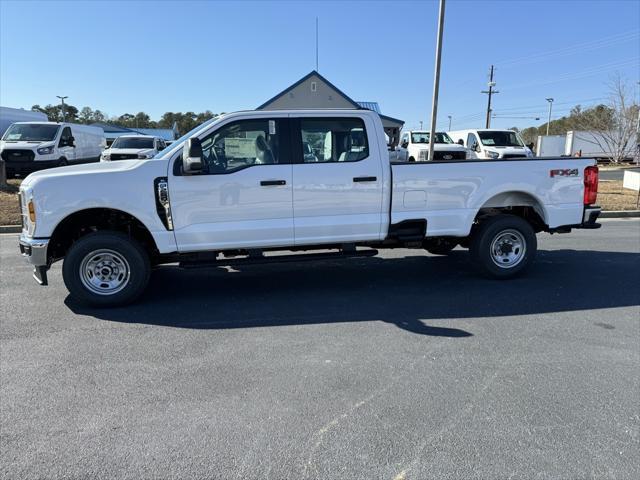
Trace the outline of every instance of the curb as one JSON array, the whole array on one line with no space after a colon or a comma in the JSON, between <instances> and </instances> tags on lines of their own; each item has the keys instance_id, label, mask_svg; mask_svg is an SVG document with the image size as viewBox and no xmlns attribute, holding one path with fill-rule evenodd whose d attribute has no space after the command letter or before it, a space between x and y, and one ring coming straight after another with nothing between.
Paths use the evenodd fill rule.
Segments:
<instances>
[{"instance_id":1,"label":"curb","mask_svg":"<svg viewBox=\"0 0 640 480\"><path fill-rule=\"evenodd\" d=\"M629 218L640 217L640 210L629 210L625 211L602 211L599 218Z\"/></svg>"},{"instance_id":2,"label":"curb","mask_svg":"<svg viewBox=\"0 0 640 480\"><path fill-rule=\"evenodd\" d=\"M19 225L10 225L6 226L0 225L0 234L3 233L20 233L22 229L23 228Z\"/></svg>"}]
</instances>

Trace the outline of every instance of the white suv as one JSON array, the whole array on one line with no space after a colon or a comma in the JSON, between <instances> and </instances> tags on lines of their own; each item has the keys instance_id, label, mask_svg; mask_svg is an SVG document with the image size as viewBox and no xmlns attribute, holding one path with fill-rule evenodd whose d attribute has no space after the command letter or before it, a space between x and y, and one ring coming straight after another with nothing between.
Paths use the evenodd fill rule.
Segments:
<instances>
[{"instance_id":1,"label":"white suv","mask_svg":"<svg viewBox=\"0 0 640 480\"><path fill-rule=\"evenodd\" d=\"M166 147L164 140L159 137L140 135L124 135L115 139L110 148L104 151L101 156L101 161L104 162L119 160L136 159L149 159L155 156Z\"/></svg>"}]
</instances>

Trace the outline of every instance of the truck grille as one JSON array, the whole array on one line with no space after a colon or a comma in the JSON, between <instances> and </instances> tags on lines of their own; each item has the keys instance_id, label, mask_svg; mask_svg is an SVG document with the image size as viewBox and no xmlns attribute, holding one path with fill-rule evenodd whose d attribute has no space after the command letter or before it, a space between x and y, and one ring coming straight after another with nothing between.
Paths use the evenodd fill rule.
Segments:
<instances>
[{"instance_id":1,"label":"truck grille","mask_svg":"<svg viewBox=\"0 0 640 480\"><path fill-rule=\"evenodd\" d=\"M137 154L121 154L115 153L110 155L111 160L118 160L133 159L137 159Z\"/></svg>"},{"instance_id":2,"label":"truck grille","mask_svg":"<svg viewBox=\"0 0 640 480\"><path fill-rule=\"evenodd\" d=\"M434 151L434 160L464 160L466 157L466 153L462 151L453 151L449 152L445 151Z\"/></svg>"},{"instance_id":3,"label":"truck grille","mask_svg":"<svg viewBox=\"0 0 640 480\"><path fill-rule=\"evenodd\" d=\"M34 152L30 150L16 149L4 149L1 154L2 159L7 163L16 162L33 161L35 156Z\"/></svg>"}]
</instances>

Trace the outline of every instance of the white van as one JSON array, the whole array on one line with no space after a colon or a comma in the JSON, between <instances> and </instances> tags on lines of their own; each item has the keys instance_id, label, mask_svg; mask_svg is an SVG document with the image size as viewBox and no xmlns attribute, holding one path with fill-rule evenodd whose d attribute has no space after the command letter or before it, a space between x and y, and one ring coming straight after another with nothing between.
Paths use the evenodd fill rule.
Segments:
<instances>
[{"instance_id":1,"label":"white van","mask_svg":"<svg viewBox=\"0 0 640 480\"><path fill-rule=\"evenodd\" d=\"M530 158L534 156L533 153L524 143L517 132L511 130L491 129L472 129L468 130L453 131L447 132L453 141L475 152L479 159L503 159Z\"/></svg>"},{"instance_id":2,"label":"white van","mask_svg":"<svg viewBox=\"0 0 640 480\"><path fill-rule=\"evenodd\" d=\"M103 151L100 160L103 162L119 160L136 159L147 159L152 158L167 147L162 138L154 136L142 135L123 135L116 138L109 148Z\"/></svg>"},{"instance_id":3,"label":"white van","mask_svg":"<svg viewBox=\"0 0 640 480\"><path fill-rule=\"evenodd\" d=\"M18 122L11 125L6 131L0 141L0 155L5 162L7 176L30 173L41 169L71 164L97 162L106 144L103 128L77 124L49 122Z\"/></svg>"}]
</instances>

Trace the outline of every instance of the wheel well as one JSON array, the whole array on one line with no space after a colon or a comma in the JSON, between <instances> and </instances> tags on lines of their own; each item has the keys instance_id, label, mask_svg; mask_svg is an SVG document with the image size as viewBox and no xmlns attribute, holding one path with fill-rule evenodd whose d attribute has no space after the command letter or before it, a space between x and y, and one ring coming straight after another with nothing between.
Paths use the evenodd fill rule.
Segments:
<instances>
[{"instance_id":1,"label":"wheel well","mask_svg":"<svg viewBox=\"0 0 640 480\"><path fill-rule=\"evenodd\" d=\"M499 214L509 214L518 216L529 222L537 233L548 229L548 225L545 221L545 213L539 201L530 194L514 191L516 192L505 192L498 194L486 201L484 205L480 208L475 218L474 223L479 223L484 218Z\"/></svg>"},{"instance_id":2,"label":"wheel well","mask_svg":"<svg viewBox=\"0 0 640 480\"><path fill-rule=\"evenodd\" d=\"M118 231L124 233L138 241L150 254L152 258L158 254L157 246L151 234L144 224L132 215L122 211L108 208L92 208L73 213L60 222L54 230L49 243L48 256L51 261L63 258L73 243L82 237L90 233L102 230Z\"/></svg>"}]
</instances>

